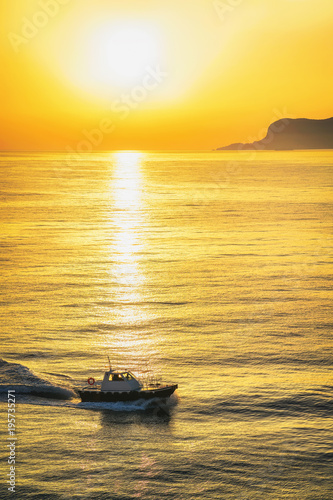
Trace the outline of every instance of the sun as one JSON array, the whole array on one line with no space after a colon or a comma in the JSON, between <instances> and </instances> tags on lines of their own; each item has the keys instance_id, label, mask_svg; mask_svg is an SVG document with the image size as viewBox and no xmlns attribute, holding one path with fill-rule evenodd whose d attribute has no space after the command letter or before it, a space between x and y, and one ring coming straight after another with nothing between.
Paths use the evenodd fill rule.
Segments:
<instances>
[{"instance_id":1,"label":"sun","mask_svg":"<svg viewBox=\"0 0 333 500\"><path fill-rule=\"evenodd\" d=\"M91 76L98 82L122 85L134 85L137 79L141 77L143 72L147 66L153 66L158 56L158 42L146 28L136 25L126 24L113 26L107 25L98 30L93 36L89 43L90 47L88 63Z\"/></svg>"},{"instance_id":2,"label":"sun","mask_svg":"<svg viewBox=\"0 0 333 500\"><path fill-rule=\"evenodd\" d=\"M141 82L149 67L154 67L163 56L160 36L155 27L141 21L133 21L123 20L111 21L92 23L76 33L75 39L70 40L65 51L61 50L61 56L58 60L64 74L76 87L102 97L110 96L113 91L121 91L125 89L130 89Z\"/></svg>"}]
</instances>

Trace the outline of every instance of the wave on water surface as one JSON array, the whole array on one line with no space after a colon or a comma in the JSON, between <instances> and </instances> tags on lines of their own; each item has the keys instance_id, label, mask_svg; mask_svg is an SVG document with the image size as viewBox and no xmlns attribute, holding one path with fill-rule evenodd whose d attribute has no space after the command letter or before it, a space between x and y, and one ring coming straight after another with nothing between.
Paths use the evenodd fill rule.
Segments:
<instances>
[{"instance_id":1,"label":"wave on water surface","mask_svg":"<svg viewBox=\"0 0 333 500\"><path fill-rule=\"evenodd\" d=\"M228 397L222 401L215 400L196 409L197 413L204 415L235 415L239 417L256 419L261 418L293 417L316 418L331 418L333 414L332 393L332 388L329 386L322 386L312 390L310 389L306 392L296 392L283 395L270 394L242 394Z\"/></svg>"}]
</instances>

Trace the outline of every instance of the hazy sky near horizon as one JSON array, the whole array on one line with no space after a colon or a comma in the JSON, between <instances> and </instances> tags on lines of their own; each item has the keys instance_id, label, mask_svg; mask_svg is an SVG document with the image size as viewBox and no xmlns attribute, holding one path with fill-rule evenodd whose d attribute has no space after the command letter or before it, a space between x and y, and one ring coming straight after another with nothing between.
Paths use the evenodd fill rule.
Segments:
<instances>
[{"instance_id":1,"label":"hazy sky near horizon","mask_svg":"<svg viewBox=\"0 0 333 500\"><path fill-rule=\"evenodd\" d=\"M92 149L209 149L235 142L260 139L271 122L282 117L328 118L333 115L332 79L333 75L333 0L144 0L1 0L0 8L2 76L1 80L2 92L0 149L5 150L53 150L88 151Z\"/></svg>"}]
</instances>

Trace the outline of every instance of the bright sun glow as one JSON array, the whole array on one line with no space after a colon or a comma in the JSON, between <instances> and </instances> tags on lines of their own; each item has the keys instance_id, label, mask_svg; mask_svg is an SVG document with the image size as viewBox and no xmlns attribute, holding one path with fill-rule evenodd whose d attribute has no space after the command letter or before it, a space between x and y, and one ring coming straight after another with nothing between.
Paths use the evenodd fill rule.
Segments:
<instances>
[{"instance_id":1,"label":"bright sun glow","mask_svg":"<svg viewBox=\"0 0 333 500\"><path fill-rule=\"evenodd\" d=\"M63 42L61 50L57 46L56 51L60 65L66 77L70 79L74 85L78 87L101 97L109 97L113 90L120 91L124 89L129 89L141 83L148 67L154 67L162 56L160 37L156 29L143 22L109 21L102 23L99 19L89 25L84 25L73 40L68 35Z\"/></svg>"},{"instance_id":2,"label":"bright sun glow","mask_svg":"<svg viewBox=\"0 0 333 500\"><path fill-rule=\"evenodd\" d=\"M114 83L122 85L130 85L136 83L136 79L140 77L147 66L152 66L156 60L158 53L157 43L153 36L142 27L134 25L113 26L107 25L95 33L89 43L90 47L90 56L88 59L89 71L92 76L97 82L108 83Z\"/></svg>"}]
</instances>

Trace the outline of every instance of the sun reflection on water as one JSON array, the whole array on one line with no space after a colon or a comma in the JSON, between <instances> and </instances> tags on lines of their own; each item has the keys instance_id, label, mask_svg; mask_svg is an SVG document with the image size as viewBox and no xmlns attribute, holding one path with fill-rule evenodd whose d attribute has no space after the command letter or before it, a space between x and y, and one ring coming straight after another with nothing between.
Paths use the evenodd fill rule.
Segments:
<instances>
[{"instance_id":1,"label":"sun reflection on water","mask_svg":"<svg viewBox=\"0 0 333 500\"><path fill-rule=\"evenodd\" d=\"M116 281L118 293L118 299L122 302L138 302L140 298L140 286L143 284L144 278L139 260L139 255L143 250L143 244L141 233L145 220L142 193L141 162L142 154L137 152L119 152L115 154L115 168L112 183L113 202L112 219L112 225L114 229L113 242L112 249L113 259L116 264L113 269L113 276Z\"/></svg>"},{"instance_id":2,"label":"sun reflection on water","mask_svg":"<svg viewBox=\"0 0 333 500\"><path fill-rule=\"evenodd\" d=\"M126 217L119 218L116 222L120 223L120 227L129 229L137 227L140 222L141 222L138 217L142 206L141 186L142 182L141 173L141 159L144 154L137 152L118 152L114 154L116 165L112 188L114 195L114 209L119 211L123 210L127 210Z\"/></svg>"},{"instance_id":3,"label":"sun reflection on water","mask_svg":"<svg viewBox=\"0 0 333 500\"><path fill-rule=\"evenodd\" d=\"M111 240L108 251L110 258L108 298L101 313L105 321L104 330L108 332L107 336L103 339L104 346L115 364L130 366L134 368L146 363L151 357L155 357L157 352L158 336L146 334L146 330L150 330L151 320L155 319L155 314L147 297L146 256L147 252L146 233L149 226L149 217L144 188L145 183L143 163L145 154L137 152L119 152L112 154L110 175L109 190L110 201L108 219L108 230Z\"/></svg>"}]
</instances>

